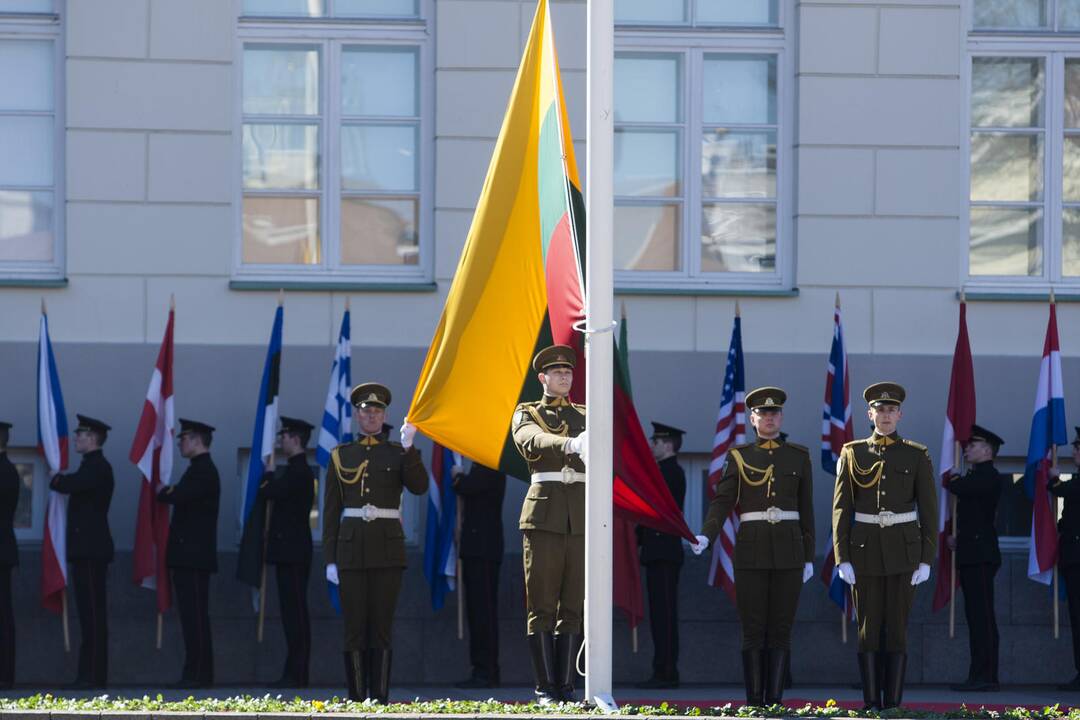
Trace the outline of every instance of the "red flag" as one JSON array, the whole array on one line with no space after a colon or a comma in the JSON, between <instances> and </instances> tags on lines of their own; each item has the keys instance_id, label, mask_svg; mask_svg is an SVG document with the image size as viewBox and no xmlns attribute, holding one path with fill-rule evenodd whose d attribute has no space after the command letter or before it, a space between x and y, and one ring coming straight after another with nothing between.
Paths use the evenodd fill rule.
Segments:
<instances>
[{"instance_id":1,"label":"red flag","mask_svg":"<svg viewBox=\"0 0 1080 720\"><path fill-rule=\"evenodd\" d=\"M954 353L939 468L941 481L939 500L939 547L938 570L932 607L935 612L950 602L952 586L957 583L952 572L952 552L946 543L952 532L953 522L951 496L947 489L948 478L959 468L960 458L956 456L955 447L957 442L964 443L970 438L972 425L976 422L976 400L973 365L966 322L966 303L961 301L959 311L959 327Z\"/></svg>"},{"instance_id":2,"label":"red flag","mask_svg":"<svg viewBox=\"0 0 1080 720\"><path fill-rule=\"evenodd\" d=\"M165 558L169 529L169 507L156 501L156 494L161 487L168 484L171 476L175 418L173 392L173 340L174 312L170 309L169 318L129 457L131 461L139 467L144 479L141 485L133 554L133 580L136 585L156 590L158 613L166 612L171 605L171 591Z\"/></svg>"},{"instance_id":3,"label":"red flag","mask_svg":"<svg viewBox=\"0 0 1080 720\"><path fill-rule=\"evenodd\" d=\"M615 607L623 611L631 628L638 627L644 616L644 605L641 586L641 574L636 533L633 524L616 513L613 519L613 600Z\"/></svg>"}]
</instances>

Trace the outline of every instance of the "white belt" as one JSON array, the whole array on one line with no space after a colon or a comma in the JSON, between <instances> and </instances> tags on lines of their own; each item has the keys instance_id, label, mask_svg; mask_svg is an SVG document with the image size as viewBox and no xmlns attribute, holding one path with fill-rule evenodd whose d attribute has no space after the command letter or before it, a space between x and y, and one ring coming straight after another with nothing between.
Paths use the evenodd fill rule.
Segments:
<instances>
[{"instance_id":1,"label":"white belt","mask_svg":"<svg viewBox=\"0 0 1080 720\"><path fill-rule=\"evenodd\" d=\"M531 474L531 483L558 482L566 484L579 483L585 482L586 476L584 473L578 472L570 468L563 468L563 471L539 472Z\"/></svg>"},{"instance_id":2,"label":"white belt","mask_svg":"<svg viewBox=\"0 0 1080 720\"><path fill-rule=\"evenodd\" d=\"M740 513L739 518L740 522L755 521L766 521L773 524L786 520L797 520L801 517L798 511L785 511L773 506L762 512L754 512Z\"/></svg>"},{"instance_id":3,"label":"white belt","mask_svg":"<svg viewBox=\"0 0 1080 720\"><path fill-rule=\"evenodd\" d=\"M913 511L902 513L896 513L888 511L884 511L878 514L872 514L856 512L854 517L856 522L877 525L881 527L888 527L894 525L917 521L917 512Z\"/></svg>"},{"instance_id":4,"label":"white belt","mask_svg":"<svg viewBox=\"0 0 1080 720\"><path fill-rule=\"evenodd\" d=\"M379 508L369 503L364 506L359 508L351 507L344 508L341 515L342 518L350 517L354 518L358 518L366 522L370 522L376 519L400 519L401 513L399 509L393 509Z\"/></svg>"}]
</instances>

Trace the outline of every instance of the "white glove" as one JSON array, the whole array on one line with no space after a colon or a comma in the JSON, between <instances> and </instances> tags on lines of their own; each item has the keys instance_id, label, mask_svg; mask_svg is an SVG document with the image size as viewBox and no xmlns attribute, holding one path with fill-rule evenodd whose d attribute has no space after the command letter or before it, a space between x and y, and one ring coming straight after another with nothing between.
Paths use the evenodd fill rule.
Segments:
<instances>
[{"instance_id":1,"label":"white glove","mask_svg":"<svg viewBox=\"0 0 1080 720\"><path fill-rule=\"evenodd\" d=\"M697 535L696 538L697 542L690 545L690 548L695 555L701 555L709 545L709 539L703 535Z\"/></svg>"},{"instance_id":2,"label":"white glove","mask_svg":"<svg viewBox=\"0 0 1080 720\"><path fill-rule=\"evenodd\" d=\"M330 582L336 585L339 583L338 569L336 563L331 563L326 566L326 579Z\"/></svg>"},{"instance_id":3,"label":"white glove","mask_svg":"<svg viewBox=\"0 0 1080 720\"><path fill-rule=\"evenodd\" d=\"M802 581L804 584L809 581L812 577L814 573L813 563L807 562L804 566Z\"/></svg>"},{"instance_id":4,"label":"white glove","mask_svg":"<svg viewBox=\"0 0 1080 720\"><path fill-rule=\"evenodd\" d=\"M580 435L570 439L565 446L565 450L567 454L578 454L583 464L588 464L587 459L587 448L588 440L587 431L583 431Z\"/></svg>"},{"instance_id":5,"label":"white glove","mask_svg":"<svg viewBox=\"0 0 1080 720\"><path fill-rule=\"evenodd\" d=\"M839 565L838 574L843 581L850 585L854 585L856 581L854 570L850 562L844 562Z\"/></svg>"},{"instance_id":6,"label":"white glove","mask_svg":"<svg viewBox=\"0 0 1080 720\"><path fill-rule=\"evenodd\" d=\"M416 427L409 423L406 417L403 421L400 431L401 444L403 448L408 449L412 447L414 438L416 431Z\"/></svg>"},{"instance_id":7,"label":"white glove","mask_svg":"<svg viewBox=\"0 0 1080 720\"><path fill-rule=\"evenodd\" d=\"M911 585L916 586L928 580L930 576L930 565L921 562L918 567L914 572L911 581Z\"/></svg>"}]
</instances>

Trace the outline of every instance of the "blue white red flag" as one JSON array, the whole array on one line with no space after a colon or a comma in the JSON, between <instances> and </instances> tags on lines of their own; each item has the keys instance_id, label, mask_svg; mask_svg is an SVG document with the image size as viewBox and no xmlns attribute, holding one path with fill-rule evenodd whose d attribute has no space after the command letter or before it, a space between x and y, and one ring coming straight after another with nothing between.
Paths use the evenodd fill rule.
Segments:
<instances>
[{"instance_id":1,"label":"blue white red flag","mask_svg":"<svg viewBox=\"0 0 1080 720\"><path fill-rule=\"evenodd\" d=\"M455 590L456 581L457 551L455 534L457 519L457 497L452 486L453 477L452 470L454 466L461 466L461 456L434 442L430 472L431 480L430 484L424 555L424 573L430 588L432 606L435 611L443 607L447 593Z\"/></svg>"},{"instance_id":2,"label":"blue white red flag","mask_svg":"<svg viewBox=\"0 0 1080 720\"><path fill-rule=\"evenodd\" d=\"M47 315L43 307L40 321L37 371L38 423L38 451L44 457L51 477L65 470L68 464L68 428L58 373L49 335ZM45 519L42 552L41 594L43 607L59 614L63 606L63 595L67 584L66 539L67 495L50 490Z\"/></svg>"},{"instance_id":3,"label":"blue white red flag","mask_svg":"<svg viewBox=\"0 0 1080 720\"><path fill-rule=\"evenodd\" d=\"M741 336L741 318L736 313L731 337L709 471L708 486L710 498L721 478L728 451L732 446L746 442L745 377ZM713 547L709 572L707 581L709 585L723 588L734 603L735 600L735 582L733 564L735 539L739 523L737 506L725 521Z\"/></svg>"},{"instance_id":4,"label":"blue white red flag","mask_svg":"<svg viewBox=\"0 0 1080 720\"><path fill-rule=\"evenodd\" d=\"M1024 482L1026 492L1033 502L1033 514L1028 569L1028 578L1044 584L1051 584L1057 553L1057 536L1054 506L1047 491L1052 447L1068 444L1066 427L1063 384L1056 316L1056 305L1052 302L1049 307L1049 318L1040 370L1026 462Z\"/></svg>"}]
</instances>

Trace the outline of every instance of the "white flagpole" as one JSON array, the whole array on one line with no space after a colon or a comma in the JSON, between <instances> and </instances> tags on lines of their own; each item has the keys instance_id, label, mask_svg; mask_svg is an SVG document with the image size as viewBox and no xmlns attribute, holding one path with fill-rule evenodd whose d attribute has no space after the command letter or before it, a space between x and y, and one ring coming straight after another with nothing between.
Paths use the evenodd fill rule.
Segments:
<instances>
[{"instance_id":1,"label":"white flagpole","mask_svg":"<svg viewBox=\"0 0 1080 720\"><path fill-rule=\"evenodd\" d=\"M587 175L585 191L586 211L586 329L586 386L588 442L586 496L585 675L585 698L606 711L615 711L612 695L612 506L613 326L613 74L614 44L612 0L587 0L587 114L586 137Z\"/></svg>"}]
</instances>

